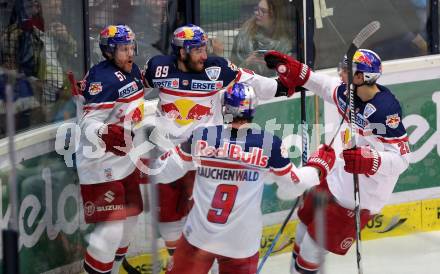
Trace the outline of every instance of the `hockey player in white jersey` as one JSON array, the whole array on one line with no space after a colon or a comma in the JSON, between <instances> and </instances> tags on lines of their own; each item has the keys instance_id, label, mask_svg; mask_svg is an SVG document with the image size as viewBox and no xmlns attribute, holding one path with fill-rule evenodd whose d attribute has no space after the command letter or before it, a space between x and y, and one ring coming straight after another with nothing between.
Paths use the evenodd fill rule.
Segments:
<instances>
[{"instance_id":1,"label":"hockey player in white jersey","mask_svg":"<svg viewBox=\"0 0 440 274\"><path fill-rule=\"evenodd\" d=\"M337 159L335 167L327 177L327 184L322 184L314 189L327 192L331 198L325 211L326 217L325 229L326 249L318 245L316 241L313 204L312 199L312 190L305 199L304 206L299 210L298 215L301 221L297 228L291 268L291 273L313 274L318 272L320 254L330 252L341 255L345 255L355 239L354 200L353 174L359 174L360 203L361 213L361 230L370 219L379 212L389 199L400 175L408 168L410 151L406 131L402 123L402 111L398 101L388 88L376 83L382 72L380 57L373 51L365 49L358 49L353 58L353 82L355 89L354 109L355 109L356 148L351 148L346 135L342 135L344 148L341 158ZM341 79L335 78L311 71L307 66L288 56L277 52L269 52L265 57L269 66L276 69L282 81L287 81L294 85L302 86L322 97L325 101L335 104L342 117L348 122L346 111L348 107L347 75L347 58L342 63L340 73Z\"/></svg>"},{"instance_id":2,"label":"hockey player in white jersey","mask_svg":"<svg viewBox=\"0 0 440 274\"><path fill-rule=\"evenodd\" d=\"M143 74L145 87L159 88L159 100L156 113L156 130L159 136L165 136L168 146L154 141L159 147L164 146L165 151L186 140L197 126L223 125L221 91L237 82L242 82L252 86L257 97L262 100L270 99L276 96L288 96L293 90L285 86L278 80L257 75L252 71L237 67L223 57L207 56L207 47L208 37L205 31L198 26L190 24L177 28L174 32L171 44L174 54L154 56L147 61ZM180 237L185 217L191 204L188 199L191 195L194 181L194 172L190 172L178 180L185 183L164 184L158 185L159 201L159 230L171 255L177 242Z\"/></svg>"},{"instance_id":3,"label":"hockey player in white jersey","mask_svg":"<svg viewBox=\"0 0 440 274\"><path fill-rule=\"evenodd\" d=\"M189 139L154 162L154 166L164 168L160 174L150 177L154 183L170 183L182 176L189 170L197 170L193 194L194 203L184 227L183 234L173 255L174 263L170 265L167 273L192 274L207 274L214 260L218 260L220 273L250 274L256 273L259 254L258 253L262 232L262 221L261 204L264 182L272 179L279 185L278 195L290 199L302 194L304 190L317 185L324 179L334 164L335 156L333 149L323 145L309 160L306 167L297 169L288 158L283 157L281 151L281 139L254 127L250 123L254 115L257 99L251 87L238 82L224 92L224 113L233 117L232 124L197 128Z\"/></svg>"},{"instance_id":4,"label":"hockey player in white jersey","mask_svg":"<svg viewBox=\"0 0 440 274\"><path fill-rule=\"evenodd\" d=\"M139 68L133 61L136 48L135 35L129 27L124 25L110 25L101 31L99 44L105 60L91 68L81 83L81 93L84 98L82 109L83 114L80 118L79 125L81 129L81 135L77 157L77 166L86 223L95 224L94 228L87 238L88 244L84 260L85 271L90 274L119 273L119 266L126 253L137 222L137 217L142 211L142 199L139 187L142 177L135 164L128 154L135 139L142 139L136 130L136 125L142 121L143 113L144 92Z\"/></svg>"}]
</instances>

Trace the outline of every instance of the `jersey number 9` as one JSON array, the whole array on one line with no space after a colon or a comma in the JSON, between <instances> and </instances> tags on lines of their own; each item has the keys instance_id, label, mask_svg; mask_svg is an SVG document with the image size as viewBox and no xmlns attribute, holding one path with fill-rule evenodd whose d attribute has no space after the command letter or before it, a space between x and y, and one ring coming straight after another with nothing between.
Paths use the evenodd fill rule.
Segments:
<instances>
[{"instance_id":1,"label":"jersey number 9","mask_svg":"<svg viewBox=\"0 0 440 274\"><path fill-rule=\"evenodd\" d=\"M218 185L214 194L213 199L211 204L211 208L208 212L207 218L209 222L222 224L226 223L235 203L236 198L238 190L238 187L235 185L219 184L221 185Z\"/></svg>"}]
</instances>

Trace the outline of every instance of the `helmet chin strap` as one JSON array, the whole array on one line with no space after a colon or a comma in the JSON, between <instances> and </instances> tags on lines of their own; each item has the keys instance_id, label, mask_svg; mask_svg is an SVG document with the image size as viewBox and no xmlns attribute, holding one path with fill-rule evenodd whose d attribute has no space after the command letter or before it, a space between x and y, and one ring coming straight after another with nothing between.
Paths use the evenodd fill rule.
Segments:
<instances>
[{"instance_id":1,"label":"helmet chin strap","mask_svg":"<svg viewBox=\"0 0 440 274\"><path fill-rule=\"evenodd\" d=\"M355 76L356 74L357 73L362 73L362 77L363 81L361 84L354 84L353 82L353 87L354 85L357 89L357 87L366 86L371 86L375 83L370 84L372 83L368 83L366 82L364 77L365 77L363 73L362 72L355 72Z\"/></svg>"},{"instance_id":2,"label":"helmet chin strap","mask_svg":"<svg viewBox=\"0 0 440 274\"><path fill-rule=\"evenodd\" d=\"M354 84L353 82L353 85L356 89L356 91L358 87L365 86L371 86L364 81L360 84Z\"/></svg>"},{"instance_id":3,"label":"helmet chin strap","mask_svg":"<svg viewBox=\"0 0 440 274\"><path fill-rule=\"evenodd\" d=\"M363 81L360 85L359 83L359 85L353 84L355 87L368 86L370 87L374 85L375 83L376 82L370 83L369 83L364 80Z\"/></svg>"}]
</instances>

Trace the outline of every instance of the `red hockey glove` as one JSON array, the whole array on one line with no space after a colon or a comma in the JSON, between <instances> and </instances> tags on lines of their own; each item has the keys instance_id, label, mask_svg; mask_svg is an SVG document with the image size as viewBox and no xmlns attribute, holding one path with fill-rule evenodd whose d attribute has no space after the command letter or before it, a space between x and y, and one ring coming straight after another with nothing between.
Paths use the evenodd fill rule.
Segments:
<instances>
[{"instance_id":1,"label":"red hockey glove","mask_svg":"<svg viewBox=\"0 0 440 274\"><path fill-rule=\"evenodd\" d=\"M128 135L124 132L124 128L118 125L114 124L106 124L101 127L98 131L98 136L102 139L106 146L106 152L110 151L111 152L118 156L124 156L128 153L131 148L132 143L132 139L134 136L134 132ZM127 139L127 144L126 142Z\"/></svg>"},{"instance_id":2,"label":"red hockey glove","mask_svg":"<svg viewBox=\"0 0 440 274\"><path fill-rule=\"evenodd\" d=\"M381 164L381 157L377 151L368 147L358 147L353 149L343 150L343 157L345 161L345 165L344 167L345 171L350 173L357 174L374 175L378 170Z\"/></svg>"},{"instance_id":3,"label":"red hockey glove","mask_svg":"<svg viewBox=\"0 0 440 274\"><path fill-rule=\"evenodd\" d=\"M335 163L335 159L336 157L335 152L333 148L329 146L324 144L324 145L319 146L318 150L314 152L312 156L311 156L306 164L306 166L311 166L317 168L320 172L320 178L321 180L325 178L333 167Z\"/></svg>"},{"instance_id":4,"label":"red hockey glove","mask_svg":"<svg viewBox=\"0 0 440 274\"><path fill-rule=\"evenodd\" d=\"M290 56L276 51L268 51L264 56L266 64L270 69L276 69L280 81L285 87L289 89L289 96L293 94L295 87L299 86L303 86L308 79L310 75L311 69L306 65L301 63L297 60Z\"/></svg>"}]
</instances>

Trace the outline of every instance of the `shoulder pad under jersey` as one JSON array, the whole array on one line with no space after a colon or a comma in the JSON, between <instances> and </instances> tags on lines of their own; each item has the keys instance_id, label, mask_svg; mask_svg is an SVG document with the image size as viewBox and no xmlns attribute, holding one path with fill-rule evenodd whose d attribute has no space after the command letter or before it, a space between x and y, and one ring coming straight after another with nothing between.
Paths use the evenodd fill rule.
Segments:
<instances>
[{"instance_id":1,"label":"shoulder pad under jersey","mask_svg":"<svg viewBox=\"0 0 440 274\"><path fill-rule=\"evenodd\" d=\"M378 85L381 91L365 106L364 111L364 115L370 124L382 125L372 132L376 134L388 139L386 140L392 140L389 138L397 138L401 137L406 136L406 130L402 122L402 110L399 102L389 89L383 86Z\"/></svg>"},{"instance_id":2,"label":"shoulder pad under jersey","mask_svg":"<svg viewBox=\"0 0 440 274\"><path fill-rule=\"evenodd\" d=\"M84 89L83 94L87 104L92 103L110 102L117 99L116 93L114 91L118 89L119 85L119 81L116 75L118 71L116 66L114 66L110 61L106 60L97 64L90 69L87 75Z\"/></svg>"}]
</instances>

